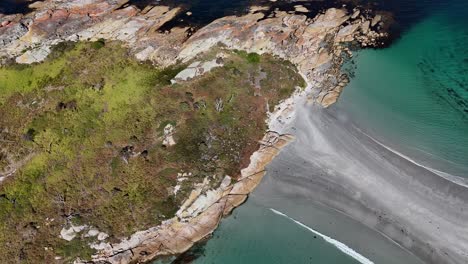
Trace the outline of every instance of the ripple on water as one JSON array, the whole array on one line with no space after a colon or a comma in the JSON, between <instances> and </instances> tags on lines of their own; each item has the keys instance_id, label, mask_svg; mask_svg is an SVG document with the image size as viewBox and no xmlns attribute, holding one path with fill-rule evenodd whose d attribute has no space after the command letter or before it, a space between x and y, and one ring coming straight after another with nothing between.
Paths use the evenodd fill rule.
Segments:
<instances>
[{"instance_id":1,"label":"ripple on water","mask_svg":"<svg viewBox=\"0 0 468 264\"><path fill-rule=\"evenodd\" d=\"M468 3L458 3L442 9L414 26L396 43L386 50L365 50L359 53L355 60L355 76L343 93L338 106L348 112L357 125L385 143L430 167L463 177L468 177L468 45L467 17L463 14L468 14Z\"/></svg>"}]
</instances>

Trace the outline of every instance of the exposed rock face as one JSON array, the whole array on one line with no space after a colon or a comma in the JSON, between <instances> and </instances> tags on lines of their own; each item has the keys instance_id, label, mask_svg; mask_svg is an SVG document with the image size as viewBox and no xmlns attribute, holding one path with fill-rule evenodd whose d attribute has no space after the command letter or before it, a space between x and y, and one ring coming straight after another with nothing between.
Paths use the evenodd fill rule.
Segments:
<instances>
[{"instance_id":1,"label":"exposed rock face","mask_svg":"<svg viewBox=\"0 0 468 264\"><path fill-rule=\"evenodd\" d=\"M372 19L371 24L372 28L373 27L377 25L381 20L382 19L381 15L377 15Z\"/></svg>"},{"instance_id":2,"label":"exposed rock face","mask_svg":"<svg viewBox=\"0 0 468 264\"><path fill-rule=\"evenodd\" d=\"M359 30L363 24L369 25L370 21L356 14L356 20L351 20L349 15L344 10L332 8L311 20L302 15L291 15L284 13L277 13L276 17L263 19L263 14L259 13L249 15L242 17L227 17L219 19L200 30L184 43L183 47L179 54L178 59L188 60L200 53L208 50L213 46L221 43L232 49L238 49L260 53L271 53L295 63L299 70L316 89L315 100L326 107L335 102L341 91L339 68L342 62L343 43L355 41L364 45L373 45L378 44L370 39L384 36L372 31L367 26L366 30Z\"/></svg>"},{"instance_id":3,"label":"exposed rock face","mask_svg":"<svg viewBox=\"0 0 468 264\"><path fill-rule=\"evenodd\" d=\"M20 63L41 62L49 54L52 46L60 42L67 41L108 39L121 41L127 45L139 60L150 60L157 64L165 66L180 60L185 62L221 43L229 48L259 53L270 53L293 62L309 84L310 92L314 101L326 107L335 102L348 79L339 72L344 54L350 54L344 43L354 42L366 46L378 45L378 39L385 36L371 30L371 19L355 12L352 18L344 10L332 8L310 20L304 15L292 15L282 12L276 12L274 17L265 18L263 13L250 14L240 17L227 17L216 20L189 37L187 29L177 28L165 33L158 32L162 25L173 18L181 9L161 6L146 8L142 11L132 6L122 7L126 1L100 0L94 1L69 1L49 0L36 5L37 10L31 14L0 17L2 40L0 44L0 57L15 60ZM117 244L103 243L92 246L100 251L93 257L93 262L113 263L146 262L157 256L180 253L187 250L196 242L213 232L222 217L228 214L243 202L260 181L265 173L265 167L292 138L270 131L263 140L260 149L252 155L250 165L242 171L242 177L232 184L230 178L226 178L217 190L196 189L173 218L156 227L137 233ZM176 77L175 82L194 77L199 73L221 65L217 60L205 65L193 65L181 76ZM286 107L270 115L278 123L269 126L274 130L292 116L289 107L293 99L284 101ZM171 136L173 128L167 127L165 137L167 145L175 144Z\"/></svg>"},{"instance_id":4,"label":"exposed rock face","mask_svg":"<svg viewBox=\"0 0 468 264\"><path fill-rule=\"evenodd\" d=\"M240 17L231 16L219 19L206 26L190 37L188 28L175 28L168 32L159 32L160 27L175 17L182 9L163 6L150 7L140 10L133 6L122 7L126 1L99 0L95 1L65 1L50 0L34 6L39 9L30 14L5 16L0 18L2 40L0 44L0 57L14 59L20 63L32 63L44 60L51 51L51 46L63 41L96 40L101 38L109 40L118 40L126 43L138 60L150 60L157 64L165 66L173 63L178 59L186 61L218 44L222 43L230 48L260 53L271 53L295 63L299 70L316 89L315 100L326 107L336 101L342 87L338 86L340 79L339 67L342 61L343 43L355 42L365 46L378 45L385 34L376 32L371 29L383 18L379 15L372 18L362 15L357 9L350 17L345 10L332 8L312 19L308 19L305 15L293 15L282 12L276 12L274 17L265 18L263 13L250 14Z\"/></svg>"},{"instance_id":5,"label":"exposed rock face","mask_svg":"<svg viewBox=\"0 0 468 264\"><path fill-rule=\"evenodd\" d=\"M223 66L222 59L221 57L216 58L218 59L214 59L210 61L202 62L198 61L194 62L191 64L185 69L176 75L172 81L171 79L171 83L176 83L182 81L186 81L201 75L210 71L214 68L218 67Z\"/></svg>"},{"instance_id":6,"label":"exposed rock face","mask_svg":"<svg viewBox=\"0 0 468 264\"><path fill-rule=\"evenodd\" d=\"M80 1L76 0L63 2L50 0L36 6L38 8L35 12L25 15L21 14L1 17L0 21L1 25L6 21L11 21L4 26L0 27L0 34L2 38L0 45L0 57L13 58L20 63L30 63L42 61L50 52L50 47L60 42L69 41L106 39L123 41L136 53L147 54L141 59L148 59L156 52L162 56L158 60L164 61L165 57L173 58L176 54L177 46L172 46L176 43L181 43L185 37L183 30L169 35L157 32L160 27L180 12L179 8L170 9L169 7L161 6L145 9L143 12L133 6L121 8L126 1L99 0L95 1Z\"/></svg>"},{"instance_id":7,"label":"exposed rock face","mask_svg":"<svg viewBox=\"0 0 468 264\"><path fill-rule=\"evenodd\" d=\"M62 229L60 235L61 238L65 240L70 241L74 239L78 233L85 229L87 227L85 226L74 226L72 225L71 227L67 229L65 228Z\"/></svg>"},{"instance_id":8,"label":"exposed rock face","mask_svg":"<svg viewBox=\"0 0 468 264\"><path fill-rule=\"evenodd\" d=\"M242 171L242 178L230 185L230 178L226 178L218 189L210 191L203 195L200 190L194 190L192 200L178 212L178 216L165 222L160 226L136 233L118 244L107 244L93 258L93 262L114 263L128 263L136 261L143 262L151 260L157 256L174 254L186 251L196 242L209 235L218 225L222 217L227 215L236 207L243 203L249 194L260 182L265 173L265 167L279 152L282 147L292 140L292 136L269 133L264 137L261 148L252 156L250 165Z\"/></svg>"},{"instance_id":9,"label":"exposed rock face","mask_svg":"<svg viewBox=\"0 0 468 264\"><path fill-rule=\"evenodd\" d=\"M172 146L176 144L176 143L173 137L174 131L175 129L173 125L171 124L167 124L164 128L163 134L164 133L163 145L166 146Z\"/></svg>"}]
</instances>

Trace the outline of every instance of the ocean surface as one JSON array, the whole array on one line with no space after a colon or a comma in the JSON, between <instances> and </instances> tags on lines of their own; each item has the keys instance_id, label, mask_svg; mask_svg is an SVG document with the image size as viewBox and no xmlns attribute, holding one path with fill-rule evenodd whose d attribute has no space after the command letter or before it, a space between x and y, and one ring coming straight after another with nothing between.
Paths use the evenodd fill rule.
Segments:
<instances>
[{"instance_id":1,"label":"ocean surface","mask_svg":"<svg viewBox=\"0 0 468 264\"><path fill-rule=\"evenodd\" d=\"M468 178L468 0L381 0L377 1L361 1L395 13L395 30L400 36L386 49L360 51L344 68L354 75L338 102L333 108L358 129L420 164L455 177ZM303 195L281 194L281 187L274 184L279 177L284 181L291 177L309 173L306 168L295 169L289 157L295 157L296 147L287 147L282 155L269 166L269 170L262 183L245 204L235 210L231 216L223 220L211 239L198 245L182 257L156 262L171 263L318 263L342 264L355 263L411 264L422 263L419 259L379 233L341 213L333 210ZM184 4L194 15L178 17L177 23L188 21L197 25L203 25L219 17L245 12L247 5L258 1L243 0L237 1L217 0L175 1L171 4ZM1 0L0 13L27 12L27 1L17 0ZM327 1L314 4L317 8L333 5L335 1ZM155 1L135 0L129 2L143 6Z\"/></svg>"},{"instance_id":2,"label":"ocean surface","mask_svg":"<svg viewBox=\"0 0 468 264\"><path fill-rule=\"evenodd\" d=\"M38 1L36 0L31 1L25 0L1 0L0 3L0 13L3 14L25 13L29 11L28 5L32 3Z\"/></svg>"},{"instance_id":3,"label":"ocean surface","mask_svg":"<svg viewBox=\"0 0 468 264\"><path fill-rule=\"evenodd\" d=\"M344 91L337 106L347 112L356 125L378 140L428 167L462 177L468 177L468 25L468 1L452 1L439 8L408 29L402 37L387 49L379 50L365 50L358 52L352 66L355 75L350 84Z\"/></svg>"},{"instance_id":4,"label":"ocean surface","mask_svg":"<svg viewBox=\"0 0 468 264\"><path fill-rule=\"evenodd\" d=\"M394 12L397 22L396 27L401 35L386 49L360 51L347 66L353 74L350 84L346 88L335 108L345 114L344 118L362 131L421 165L457 177L468 178L468 1L393 1L380 1L378 5ZM284 179L297 173L292 166L288 168L287 158L281 157L272 163L263 182L246 203L225 220L207 243L196 248L187 259L196 258L194 263L368 263L355 255L345 252L332 243L310 231L311 228L347 245L360 255L375 263L423 263L419 259L382 235L343 215L325 207L297 196L289 197L264 189L274 186L272 182L279 178ZM281 211L291 218L306 223L308 228L272 212L270 208ZM284 152L295 152L294 148L286 148ZM175 262L184 263L183 258Z\"/></svg>"}]
</instances>

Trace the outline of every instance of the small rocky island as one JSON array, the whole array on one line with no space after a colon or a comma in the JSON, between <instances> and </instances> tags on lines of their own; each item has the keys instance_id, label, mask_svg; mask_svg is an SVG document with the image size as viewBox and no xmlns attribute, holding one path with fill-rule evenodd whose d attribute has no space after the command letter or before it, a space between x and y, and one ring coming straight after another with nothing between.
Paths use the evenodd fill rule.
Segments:
<instances>
[{"instance_id":1,"label":"small rocky island","mask_svg":"<svg viewBox=\"0 0 468 264\"><path fill-rule=\"evenodd\" d=\"M308 17L303 7L292 13L277 11L267 15L262 7L252 7L249 14L221 18L195 31L190 28L175 27L168 30L159 30L183 9L164 6L149 6L141 10L123 1L47 1L32 3L34 11L28 14L0 15L0 54L1 58L0 79L0 240L2 244L0 263L89 263L124 263L148 261L158 256L184 252L215 229L221 219L242 203L260 181L268 163L292 137L284 134L281 128L287 121L299 97L326 107L335 102L349 78L339 70L343 62L350 55L352 47L380 45L386 33L380 33L383 16L360 11L330 8L312 18Z\"/></svg>"}]
</instances>

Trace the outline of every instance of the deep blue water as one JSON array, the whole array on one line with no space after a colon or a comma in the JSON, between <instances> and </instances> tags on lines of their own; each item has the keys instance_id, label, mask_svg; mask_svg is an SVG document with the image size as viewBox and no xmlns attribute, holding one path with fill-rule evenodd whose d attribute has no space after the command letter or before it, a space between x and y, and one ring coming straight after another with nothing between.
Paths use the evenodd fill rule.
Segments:
<instances>
[{"instance_id":1,"label":"deep blue water","mask_svg":"<svg viewBox=\"0 0 468 264\"><path fill-rule=\"evenodd\" d=\"M379 136L382 141L407 146L398 150L409 156L414 154L410 149L419 149L435 157L439 157L460 167L456 172L464 173L464 166L468 166L468 130L467 126L468 100L468 31L468 0L357 0L346 1L348 9L352 7L351 2L364 6L391 12L394 17L393 33L397 38L388 49L363 51L356 60L355 76L345 91L339 103L356 121L365 130ZM234 215L225 220L214 234L214 238L192 252L197 256L196 263L356 263L356 261L313 234L270 212L266 206L254 199L235 211ZM268 2L272 9L291 10L294 1L280 1L274 4L263 0L131 0L129 4L135 4L142 8L148 4L159 3L184 6L185 10L193 13L190 17L183 13L167 25L168 28L181 24L204 25L220 17L245 13L250 4ZM351 232L344 227L349 220L346 216L320 212L324 209L288 204L292 215L301 215L300 209L307 210L310 217L336 224L332 228L317 223L317 231L331 234L340 241L340 232ZM28 2L23 0L0 0L0 13L8 14L28 11ZM340 1L324 1L306 3L313 15L320 10L328 7L341 5ZM376 251L376 243L367 243L367 237L357 235L356 240L365 253ZM388 263L403 263L404 253L398 254L398 262L391 262L396 250L388 256ZM445 166L440 161L439 170Z\"/></svg>"},{"instance_id":2,"label":"deep blue water","mask_svg":"<svg viewBox=\"0 0 468 264\"><path fill-rule=\"evenodd\" d=\"M0 0L0 14L10 14L21 13L25 13L29 11L28 5L38 0L33 1L23 0Z\"/></svg>"},{"instance_id":3,"label":"deep blue water","mask_svg":"<svg viewBox=\"0 0 468 264\"><path fill-rule=\"evenodd\" d=\"M288 11L294 11L294 5L300 4L306 7L311 11L308 16L313 17L320 11L331 7L340 6L343 0L309 1L278 1L274 2L267 0L163 0L159 1L153 0L130 0L129 3L138 6L139 8L143 8L148 5L158 3L171 6L179 6L183 7L184 11L171 21L166 24L161 30L167 30L175 26L191 26L198 28L209 23L218 18L234 15L241 15L247 13L250 6L255 5L269 6L271 10L263 12L267 14L275 10ZM192 13L190 16L185 13L189 11Z\"/></svg>"},{"instance_id":4,"label":"deep blue water","mask_svg":"<svg viewBox=\"0 0 468 264\"><path fill-rule=\"evenodd\" d=\"M468 64L468 34L466 29L468 25L468 2L464 0L437 1L433 0L382 0L362 3L392 12L395 20L392 30L395 38L387 49L361 51L355 60L354 76L339 101L338 106L348 113L363 130L369 131L381 141L388 143L402 153L437 169L464 177L468 167L468 125L467 120L468 92L467 88ZM356 261L322 240L310 240L313 235L293 224L268 213L266 207L275 205L271 202L258 202L254 194L253 200L235 211L234 215L223 222L212 239L192 252L196 263L328 263L341 264L356 263ZM338 240L346 241L355 228L361 230L350 243L358 246L358 250L376 263L418 263L417 258L401 249L390 247L386 238L377 234L364 236L365 228L350 223L345 215L320 215L320 211L326 209L318 207L312 208L294 203L282 207L289 208L291 215L309 217L317 230L332 235ZM320 225L320 218L338 224L331 228L324 224Z\"/></svg>"}]
</instances>

